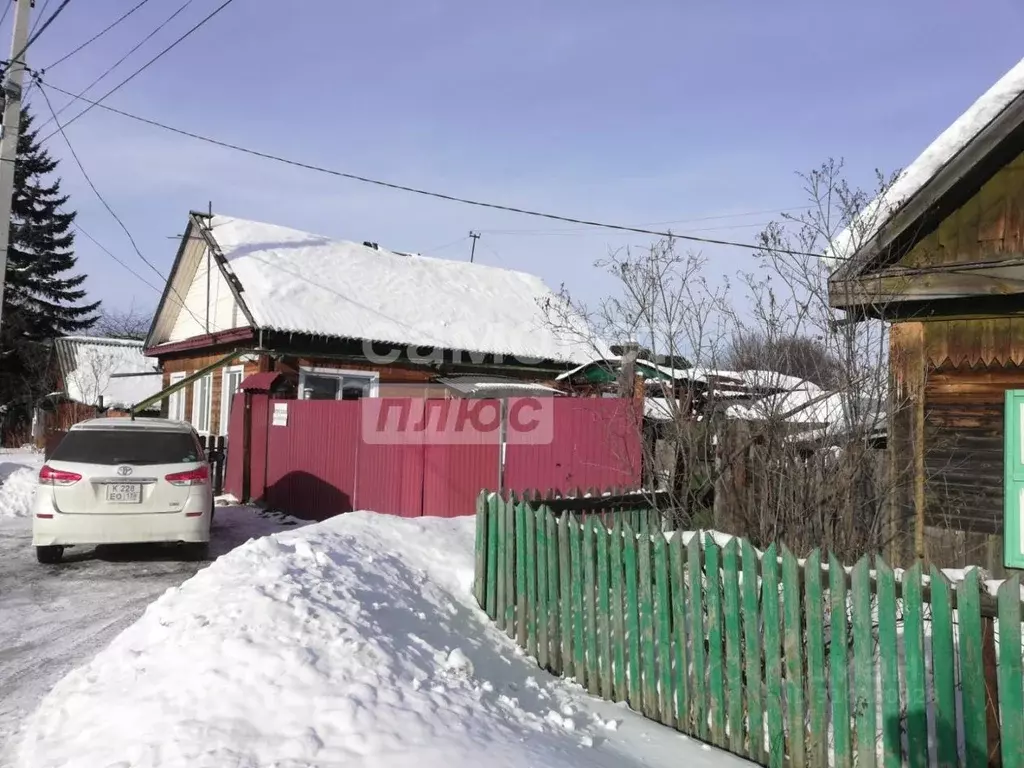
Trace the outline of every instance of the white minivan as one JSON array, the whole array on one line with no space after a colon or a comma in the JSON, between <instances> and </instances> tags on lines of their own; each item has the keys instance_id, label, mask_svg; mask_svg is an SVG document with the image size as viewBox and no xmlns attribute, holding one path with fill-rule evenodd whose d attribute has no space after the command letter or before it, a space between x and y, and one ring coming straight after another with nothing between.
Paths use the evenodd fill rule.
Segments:
<instances>
[{"instance_id":1,"label":"white minivan","mask_svg":"<svg viewBox=\"0 0 1024 768\"><path fill-rule=\"evenodd\" d=\"M209 463L195 430L185 422L155 418L98 418L73 425L41 469L34 508L33 541L39 562L52 564L60 562L65 546L154 542L185 542L190 557L206 558L214 505Z\"/></svg>"}]
</instances>

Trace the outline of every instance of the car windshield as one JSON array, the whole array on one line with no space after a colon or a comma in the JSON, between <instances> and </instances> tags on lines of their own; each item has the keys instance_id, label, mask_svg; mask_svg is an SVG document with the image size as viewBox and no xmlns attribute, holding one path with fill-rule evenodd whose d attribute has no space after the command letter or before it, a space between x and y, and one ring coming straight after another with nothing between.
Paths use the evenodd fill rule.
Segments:
<instances>
[{"instance_id":1,"label":"car windshield","mask_svg":"<svg viewBox=\"0 0 1024 768\"><path fill-rule=\"evenodd\" d=\"M99 464L162 464L193 463L202 460L200 449L195 440L188 433L152 430L105 430L73 430L66 434L50 456L52 460L80 463Z\"/></svg>"}]
</instances>

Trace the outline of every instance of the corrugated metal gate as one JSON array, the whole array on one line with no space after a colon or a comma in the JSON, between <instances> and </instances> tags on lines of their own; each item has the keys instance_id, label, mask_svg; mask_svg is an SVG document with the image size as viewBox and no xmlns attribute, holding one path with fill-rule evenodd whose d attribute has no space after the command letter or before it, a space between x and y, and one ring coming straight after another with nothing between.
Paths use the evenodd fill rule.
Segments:
<instances>
[{"instance_id":1,"label":"corrugated metal gate","mask_svg":"<svg viewBox=\"0 0 1024 768\"><path fill-rule=\"evenodd\" d=\"M251 429L249 437L250 499L262 499L271 507L306 519L321 519L358 508L403 516L455 516L473 514L480 489L502 487L513 490L585 487L638 487L640 475L641 437L632 402L606 399L552 398L545 402L545 418L551 420L550 440L518 442L507 415L515 409L515 401L382 399L355 401L316 401L274 400L264 393L251 393ZM236 450L229 452L226 489L237 496L242 496L244 465L244 395L236 395L232 408L229 440ZM432 429L422 432L404 431L397 439L374 433L390 405L422 415L427 408ZM500 429L491 417L487 430L467 436L461 431L477 409L490 409L489 414L504 414Z\"/></svg>"}]
</instances>

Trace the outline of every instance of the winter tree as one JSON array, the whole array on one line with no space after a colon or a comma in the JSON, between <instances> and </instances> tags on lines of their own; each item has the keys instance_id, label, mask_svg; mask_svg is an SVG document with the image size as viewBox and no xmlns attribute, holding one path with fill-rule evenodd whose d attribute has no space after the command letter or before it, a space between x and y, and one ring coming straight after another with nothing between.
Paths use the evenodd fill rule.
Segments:
<instances>
[{"instance_id":1,"label":"winter tree","mask_svg":"<svg viewBox=\"0 0 1024 768\"><path fill-rule=\"evenodd\" d=\"M50 355L48 343L55 337L86 331L96 322L99 302L89 302L82 286L86 276L76 270L72 226L76 213L67 209L68 196L61 193L61 179L53 174L59 164L40 143L30 114L23 110L18 145L4 296L0 329L0 401L5 411L4 432L18 431L28 424L34 404L54 385L47 374L51 367L40 363Z\"/></svg>"}]
</instances>

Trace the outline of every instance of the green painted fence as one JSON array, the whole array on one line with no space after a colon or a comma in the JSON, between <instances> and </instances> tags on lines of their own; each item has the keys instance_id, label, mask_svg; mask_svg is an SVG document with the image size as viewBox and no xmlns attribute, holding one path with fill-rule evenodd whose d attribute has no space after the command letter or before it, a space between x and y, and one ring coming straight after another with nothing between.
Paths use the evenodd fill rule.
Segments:
<instances>
[{"instance_id":1,"label":"green painted fence","mask_svg":"<svg viewBox=\"0 0 1024 768\"><path fill-rule=\"evenodd\" d=\"M490 617L548 671L573 678L595 696L626 703L646 717L764 765L894 768L906 765L1024 768L1024 686L1022 669L1020 576L1005 581L994 599L985 592L975 569L954 586L938 570L916 567L899 574L879 559L864 558L850 569L816 550L803 562L782 547L760 552L738 538L721 545L708 535L662 531L655 515L602 513L554 512L547 503L529 494L525 502L482 493L477 506L475 591L477 600Z\"/></svg>"}]
</instances>

